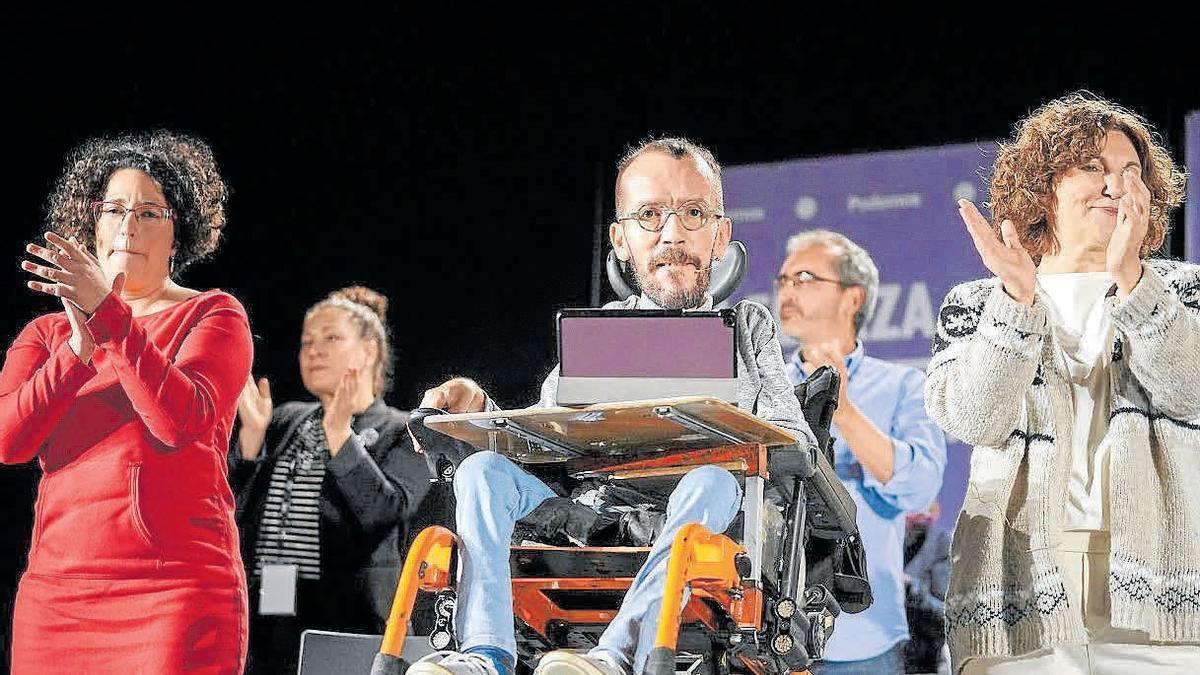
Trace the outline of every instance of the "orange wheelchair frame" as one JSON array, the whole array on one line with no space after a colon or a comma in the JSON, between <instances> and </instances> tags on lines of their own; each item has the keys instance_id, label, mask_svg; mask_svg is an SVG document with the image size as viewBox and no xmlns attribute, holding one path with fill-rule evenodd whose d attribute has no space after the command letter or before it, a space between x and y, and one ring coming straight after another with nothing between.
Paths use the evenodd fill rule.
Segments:
<instances>
[{"instance_id":1,"label":"orange wheelchair frame","mask_svg":"<svg viewBox=\"0 0 1200 675\"><path fill-rule=\"evenodd\" d=\"M824 453L807 454L788 472L796 476L777 559L771 561L779 577L773 582L763 581L764 543L761 532L769 450L759 443L739 443L719 447L670 452L613 464L587 456L567 460L567 473L601 475L616 481L676 477L699 465L716 465L745 478L742 543L697 524L684 525L675 536L670 553L656 639L643 672L652 675L675 673L681 659L689 672L727 673L741 672L765 675L806 672L812 658L819 657L840 608L832 593L819 585L805 587L807 543L815 531L854 542L853 504L835 478L806 491L806 483L817 474L833 475ZM529 667L539 651L560 648L585 648L595 644L595 633L612 621L617 609L594 600L624 596L650 549L635 547L512 546L511 551L513 607L520 624L518 661ZM435 650L453 646L452 620L457 557L455 535L446 528L435 526L422 531L411 546L403 568L374 673L401 673L408 667L401 654L418 591L438 594L434 607L436 625L429 639ZM826 440L831 407L824 405L820 414L810 415L810 425ZM832 401L836 401L836 378L833 374Z\"/></svg>"}]
</instances>

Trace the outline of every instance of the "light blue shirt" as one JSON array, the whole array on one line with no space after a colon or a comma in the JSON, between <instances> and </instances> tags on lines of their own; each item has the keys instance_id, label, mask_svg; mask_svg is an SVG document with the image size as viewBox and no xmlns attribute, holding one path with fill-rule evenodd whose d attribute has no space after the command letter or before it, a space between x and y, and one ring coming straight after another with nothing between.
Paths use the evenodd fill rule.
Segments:
<instances>
[{"instance_id":1,"label":"light blue shirt","mask_svg":"<svg viewBox=\"0 0 1200 675\"><path fill-rule=\"evenodd\" d=\"M868 575L874 600L868 609L857 614L842 613L836 620L834 632L826 647L826 661L858 661L878 656L909 636L904 603L903 562L906 512L925 509L939 493L946 463L946 446L943 432L926 414L923 397L925 374L919 370L866 356L861 341L845 360L849 382L848 397L880 430L892 439L894 451L893 477L883 484L863 468L834 425L835 471L857 506L857 522L866 552ZM805 381L798 349L784 366L793 385Z\"/></svg>"}]
</instances>

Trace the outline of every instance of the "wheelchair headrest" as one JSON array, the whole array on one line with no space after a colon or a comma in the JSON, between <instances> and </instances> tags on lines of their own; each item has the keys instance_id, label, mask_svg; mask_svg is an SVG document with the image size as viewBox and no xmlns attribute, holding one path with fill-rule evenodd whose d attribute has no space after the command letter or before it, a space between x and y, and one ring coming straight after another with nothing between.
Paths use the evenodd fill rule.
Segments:
<instances>
[{"instance_id":1,"label":"wheelchair headrest","mask_svg":"<svg viewBox=\"0 0 1200 675\"><path fill-rule=\"evenodd\" d=\"M718 304L731 296L745 277L747 266L747 253L744 244L739 241L731 241L722 258L714 263L710 278L709 293L713 298L714 305ZM630 265L617 259L615 252L610 250L606 262L606 270L609 283L621 300L638 294L636 279Z\"/></svg>"}]
</instances>

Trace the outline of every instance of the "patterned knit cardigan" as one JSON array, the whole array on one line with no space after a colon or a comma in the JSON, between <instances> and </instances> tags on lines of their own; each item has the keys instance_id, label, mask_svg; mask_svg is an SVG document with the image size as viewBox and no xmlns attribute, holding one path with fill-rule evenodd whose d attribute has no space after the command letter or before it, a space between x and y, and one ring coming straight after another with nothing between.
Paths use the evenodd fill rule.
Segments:
<instances>
[{"instance_id":1,"label":"patterned knit cardigan","mask_svg":"<svg viewBox=\"0 0 1200 675\"><path fill-rule=\"evenodd\" d=\"M927 411L947 432L974 446L967 493L953 539L951 579L946 604L948 638L956 673L968 658L1014 656L1053 646L1087 641L1079 609L1071 605L1051 548L1064 523L1072 428L1070 388L1042 299L1029 308L1010 299L995 278L960 284L949 293L940 311L925 392ZM1111 617L1114 627L1143 631L1154 641L1200 643L1200 267L1171 261L1146 260L1142 280L1123 302L1109 296L1106 309L1116 328L1111 367L1112 403L1106 440L1110 443Z\"/></svg>"}]
</instances>

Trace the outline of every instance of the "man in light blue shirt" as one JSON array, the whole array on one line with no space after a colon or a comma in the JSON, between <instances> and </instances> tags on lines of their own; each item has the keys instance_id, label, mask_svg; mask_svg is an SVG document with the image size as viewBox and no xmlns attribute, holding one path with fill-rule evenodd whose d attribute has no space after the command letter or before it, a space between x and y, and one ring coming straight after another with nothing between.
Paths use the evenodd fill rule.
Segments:
<instances>
[{"instance_id":1,"label":"man in light blue shirt","mask_svg":"<svg viewBox=\"0 0 1200 675\"><path fill-rule=\"evenodd\" d=\"M904 604L903 549L907 512L923 509L938 495L946 462L944 433L926 416L923 398L924 374L919 370L867 356L857 334L874 309L880 274L867 252L843 235L823 230L802 232L788 240L787 256L776 279L782 330L801 344L784 366L791 381L797 385L822 364L837 367L843 381L833 424L836 472L857 505L857 522L866 551L869 578L875 602L859 614L841 614L822 661L812 667L815 673L866 673L884 675L904 672L903 646L909 635Z\"/></svg>"}]
</instances>

